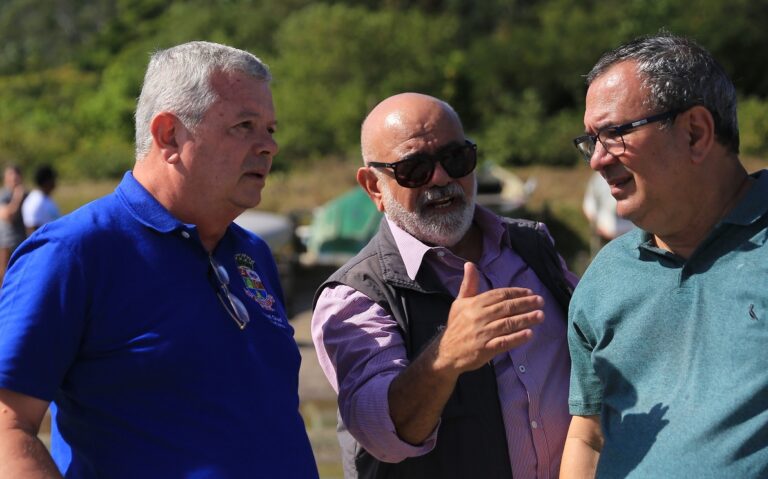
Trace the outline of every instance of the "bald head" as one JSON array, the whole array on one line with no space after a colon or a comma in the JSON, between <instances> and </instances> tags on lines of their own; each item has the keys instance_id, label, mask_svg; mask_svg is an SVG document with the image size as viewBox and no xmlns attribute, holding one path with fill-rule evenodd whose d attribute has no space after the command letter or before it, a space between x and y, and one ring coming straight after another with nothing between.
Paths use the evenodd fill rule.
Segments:
<instances>
[{"instance_id":1,"label":"bald head","mask_svg":"<svg viewBox=\"0 0 768 479\"><path fill-rule=\"evenodd\" d=\"M357 180L380 210L386 214L387 218L418 240L428 244L450 247L459 244L471 227L473 217L476 182L473 172L475 161L464 163L468 171L462 173L452 166L451 170L456 176L449 174L443 163L449 156L453 166L458 155L464 155L464 159L474 160L474 146L467 142L459 117L447 103L431 96L414 93L404 93L387 98L375 107L363 122L361 136L361 145L365 165L358 169ZM416 161L415 170L425 173L411 182L409 178L396 178L396 167L379 165L372 168L368 166L371 162L394 164L403 161ZM407 171L414 171L414 167L405 166Z\"/></svg>"},{"instance_id":2,"label":"bald head","mask_svg":"<svg viewBox=\"0 0 768 479\"><path fill-rule=\"evenodd\" d=\"M428 142L439 132L445 132L463 141L464 134L460 119L451 106L443 101L427 95L416 93L402 93L390 97L379 103L368 115L363 123L361 131L361 147L364 164L373 161L385 161L382 156L413 139L422 138Z\"/></svg>"}]
</instances>

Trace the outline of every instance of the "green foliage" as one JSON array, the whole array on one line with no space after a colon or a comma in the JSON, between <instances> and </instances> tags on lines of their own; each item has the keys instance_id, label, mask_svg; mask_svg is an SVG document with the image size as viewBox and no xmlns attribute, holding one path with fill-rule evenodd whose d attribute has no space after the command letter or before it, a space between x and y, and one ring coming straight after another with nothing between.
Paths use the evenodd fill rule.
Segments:
<instances>
[{"instance_id":1,"label":"green foliage","mask_svg":"<svg viewBox=\"0 0 768 479\"><path fill-rule=\"evenodd\" d=\"M79 49L88 44L91 40L114 14L115 0L90 0L86 2L75 0L4 0L0 5L0 70L0 74L11 74L23 71L39 71L72 59L77 55Z\"/></svg>"},{"instance_id":2,"label":"green foliage","mask_svg":"<svg viewBox=\"0 0 768 479\"><path fill-rule=\"evenodd\" d=\"M578 135L580 120L574 112L564 110L553 115L546 116L541 100L535 90L529 89L516 96L507 95L500 100L504 107L502 112L496 116L495 121L478 136L486 159L492 162L517 166L528 165L536 163L562 166L575 164L579 158L570 140Z\"/></svg>"},{"instance_id":3,"label":"green foliage","mask_svg":"<svg viewBox=\"0 0 768 479\"><path fill-rule=\"evenodd\" d=\"M341 5L314 4L288 17L277 32L278 57L273 66L275 71L274 94L280 120L279 135L283 157L291 160L308 156L328 155L335 152L356 150L359 139L359 126L367 111L383 98L394 93L408 90L435 94L451 101L456 92L452 85L457 71L461 69L462 56L451 48L459 24L451 17L428 17L419 11L370 11L364 8Z\"/></svg>"},{"instance_id":4,"label":"green foliage","mask_svg":"<svg viewBox=\"0 0 768 479\"><path fill-rule=\"evenodd\" d=\"M768 151L768 101L760 99L756 97L748 97L740 101L739 110L740 150L742 154L756 156L765 156Z\"/></svg>"},{"instance_id":5,"label":"green foliage","mask_svg":"<svg viewBox=\"0 0 768 479\"><path fill-rule=\"evenodd\" d=\"M93 74L83 73L66 66L50 70L44 76L32 73L6 77L0 77L0 103L3 107L0 111L0 150L9 152L5 154L24 165L34 166L53 161L61 152L72 150L79 135L79 124L68 119L75 117L74 111L77 99L86 95L97 82Z\"/></svg>"},{"instance_id":6,"label":"green foliage","mask_svg":"<svg viewBox=\"0 0 768 479\"><path fill-rule=\"evenodd\" d=\"M713 52L733 78L743 100L740 109L743 153L753 155L768 155L768 73L757 52L768 52L768 0L626 0L620 5L592 0L490 0L479 2L468 0L342 0L320 3L309 0L5 0L0 3L0 159L14 160L29 168L53 161L66 176L116 177L133 163L133 112L150 52L197 38L224 43L252 51L271 66L275 79L273 87L279 121L278 136L282 152L275 167L287 169L310 158L358 155L359 126L366 113L382 98L401 91L419 91L443 98L455 107L487 160L512 165L540 164L567 165L579 161L569 140L581 131L585 88L583 78L603 51L638 35L654 33L663 28L693 37Z\"/></svg>"}]
</instances>

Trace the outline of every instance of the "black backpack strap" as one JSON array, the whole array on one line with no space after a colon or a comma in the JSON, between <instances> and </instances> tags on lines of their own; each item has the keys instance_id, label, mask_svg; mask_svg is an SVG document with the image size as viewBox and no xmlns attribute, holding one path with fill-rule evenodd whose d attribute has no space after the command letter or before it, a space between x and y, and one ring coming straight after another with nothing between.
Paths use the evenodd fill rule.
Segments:
<instances>
[{"instance_id":1,"label":"black backpack strap","mask_svg":"<svg viewBox=\"0 0 768 479\"><path fill-rule=\"evenodd\" d=\"M543 224L535 221L520 219L505 218L512 246L515 250L534 272L555 297L562 309L566 318L569 304L573 291L566 280L564 271L557 252L551 239L544 229Z\"/></svg>"}]
</instances>

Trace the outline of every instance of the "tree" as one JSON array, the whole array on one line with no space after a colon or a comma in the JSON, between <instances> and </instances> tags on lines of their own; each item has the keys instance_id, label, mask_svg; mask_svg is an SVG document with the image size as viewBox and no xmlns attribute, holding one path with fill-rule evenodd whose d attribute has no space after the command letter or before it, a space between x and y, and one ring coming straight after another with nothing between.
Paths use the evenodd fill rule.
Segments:
<instances>
[{"instance_id":1,"label":"tree","mask_svg":"<svg viewBox=\"0 0 768 479\"><path fill-rule=\"evenodd\" d=\"M462 66L464 56L455 45L458 20L445 16L430 17L418 11L372 11L359 7L317 4L300 10L285 20L277 34L278 57L274 62L274 89L277 112L280 120L278 138L282 146L282 157L292 160L303 157L358 151L360 123L368 111L385 96L404 91L416 91L440 96L450 102L460 94L455 87L456 77Z\"/></svg>"}]
</instances>

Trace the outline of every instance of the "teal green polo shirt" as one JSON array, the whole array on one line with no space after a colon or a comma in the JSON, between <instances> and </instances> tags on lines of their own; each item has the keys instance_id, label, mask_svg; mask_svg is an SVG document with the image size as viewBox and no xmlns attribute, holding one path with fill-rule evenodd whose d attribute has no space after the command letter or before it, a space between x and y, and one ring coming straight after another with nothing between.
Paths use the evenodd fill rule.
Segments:
<instances>
[{"instance_id":1,"label":"teal green polo shirt","mask_svg":"<svg viewBox=\"0 0 768 479\"><path fill-rule=\"evenodd\" d=\"M569 406L572 415L600 415L605 441L598 468L598 477L677 478L768 478L768 245L768 169L752 175L757 180L742 200L719 224L687 260L654 246L650 234L636 229L608 244L593 261L575 290L569 313L569 344L572 360Z\"/></svg>"}]
</instances>

